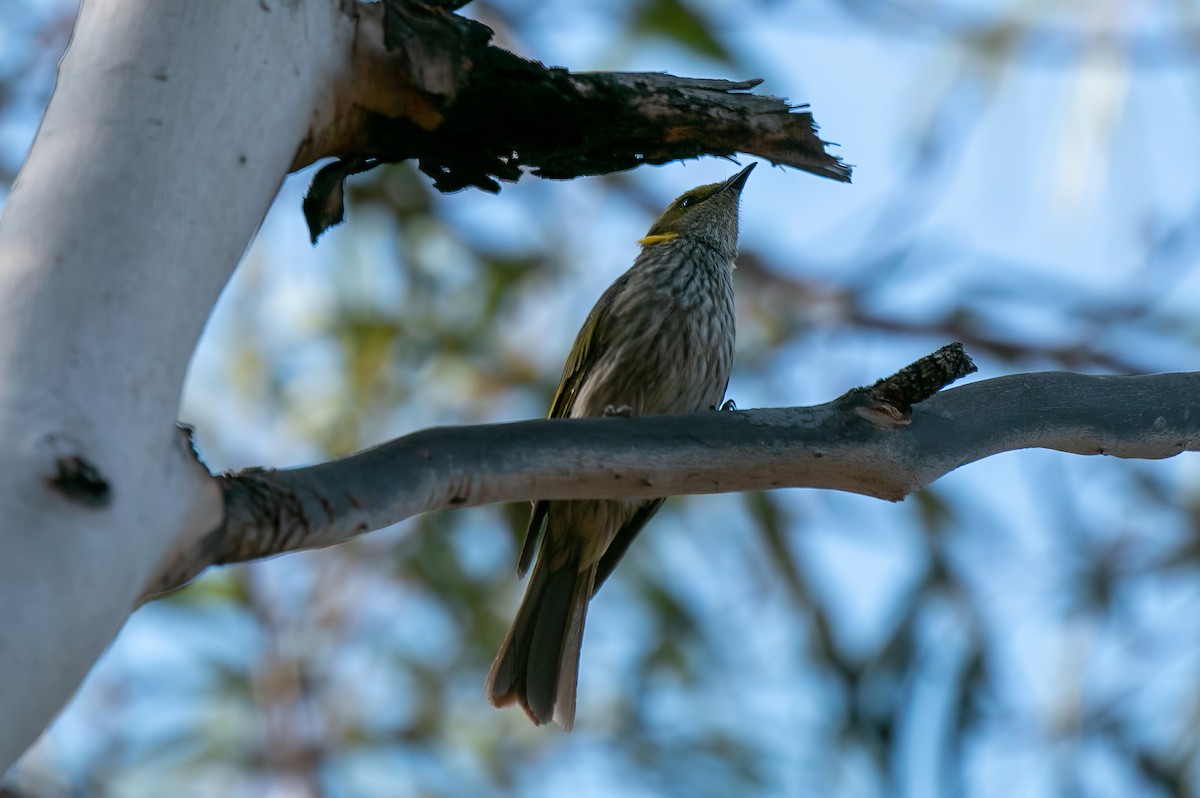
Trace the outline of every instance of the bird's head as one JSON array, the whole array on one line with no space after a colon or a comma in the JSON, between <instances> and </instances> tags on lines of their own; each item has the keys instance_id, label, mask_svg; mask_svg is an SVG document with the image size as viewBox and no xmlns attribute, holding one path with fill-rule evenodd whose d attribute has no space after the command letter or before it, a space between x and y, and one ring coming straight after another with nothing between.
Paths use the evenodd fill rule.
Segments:
<instances>
[{"instance_id":1,"label":"bird's head","mask_svg":"<svg viewBox=\"0 0 1200 798\"><path fill-rule=\"evenodd\" d=\"M673 201L651 227L646 236L638 241L644 248L666 244L682 237L708 245L732 261L737 255L738 221L738 206L741 192L750 173L756 166L752 163L724 182L705 185L689 190Z\"/></svg>"}]
</instances>

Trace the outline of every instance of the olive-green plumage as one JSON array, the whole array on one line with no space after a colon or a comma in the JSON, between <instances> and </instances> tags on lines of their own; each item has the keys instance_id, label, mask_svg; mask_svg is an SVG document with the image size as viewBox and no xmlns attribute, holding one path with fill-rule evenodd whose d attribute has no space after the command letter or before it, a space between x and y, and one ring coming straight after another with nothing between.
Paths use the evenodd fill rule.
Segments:
<instances>
[{"instance_id":1,"label":"olive-green plumage","mask_svg":"<svg viewBox=\"0 0 1200 798\"><path fill-rule=\"evenodd\" d=\"M692 189L671 203L640 242L644 248L631 267L606 290L588 316L570 352L548 417L555 418L681 413L718 409L724 396L732 366L735 338L732 275L737 254L738 202L753 163L729 180ZM554 721L568 731L573 724L580 648L588 602L611 572L639 531L661 506L663 499L622 501L536 501L517 570L523 577L541 540L541 546L527 592L514 623L488 675L486 692L496 707L518 702L537 725Z\"/></svg>"}]
</instances>

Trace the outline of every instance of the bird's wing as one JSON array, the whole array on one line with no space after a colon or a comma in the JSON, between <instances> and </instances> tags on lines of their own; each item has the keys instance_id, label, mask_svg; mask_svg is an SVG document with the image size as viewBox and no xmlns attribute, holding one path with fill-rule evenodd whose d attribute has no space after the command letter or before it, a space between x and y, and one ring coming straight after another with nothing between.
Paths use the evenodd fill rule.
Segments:
<instances>
[{"instance_id":1,"label":"bird's wing","mask_svg":"<svg viewBox=\"0 0 1200 798\"><path fill-rule=\"evenodd\" d=\"M633 516L620 529L598 563L592 591L593 596L615 568L639 532L661 507L665 499L659 497L640 506Z\"/></svg>"},{"instance_id":2,"label":"bird's wing","mask_svg":"<svg viewBox=\"0 0 1200 798\"><path fill-rule=\"evenodd\" d=\"M580 388L604 349L607 339L605 322L608 318L611 305L609 297L620 281L604 294L591 311L577 337L565 365L560 382L552 403L548 418L569 418ZM518 564L518 576L523 578L530 567L547 518L548 504L545 500L535 500Z\"/></svg>"},{"instance_id":3,"label":"bird's wing","mask_svg":"<svg viewBox=\"0 0 1200 798\"><path fill-rule=\"evenodd\" d=\"M518 562L517 573L519 578L524 578L532 563L538 542L542 534L548 511L548 502L544 500L534 500L532 504L532 511Z\"/></svg>"},{"instance_id":4,"label":"bird's wing","mask_svg":"<svg viewBox=\"0 0 1200 798\"><path fill-rule=\"evenodd\" d=\"M579 333L567 361L547 418L569 418L578 392L607 344L607 326L611 305L609 299L610 289L594 306Z\"/></svg>"}]
</instances>

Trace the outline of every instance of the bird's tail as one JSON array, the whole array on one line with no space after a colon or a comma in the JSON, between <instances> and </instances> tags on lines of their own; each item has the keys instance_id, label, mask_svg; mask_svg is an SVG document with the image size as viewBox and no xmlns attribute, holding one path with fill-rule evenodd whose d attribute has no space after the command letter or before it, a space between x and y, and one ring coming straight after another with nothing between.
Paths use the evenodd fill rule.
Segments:
<instances>
[{"instance_id":1,"label":"bird's tail","mask_svg":"<svg viewBox=\"0 0 1200 798\"><path fill-rule=\"evenodd\" d=\"M578 553L552 567L549 554L544 545L533 571L527 591L515 620L489 672L485 689L490 702L499 708L518 701L533 722L540 725L553 721L566 731L570 731L574 721L579 657L588 603L592 593L596 570L595 563L581 571Z\"/></svg>"}]
</instances>

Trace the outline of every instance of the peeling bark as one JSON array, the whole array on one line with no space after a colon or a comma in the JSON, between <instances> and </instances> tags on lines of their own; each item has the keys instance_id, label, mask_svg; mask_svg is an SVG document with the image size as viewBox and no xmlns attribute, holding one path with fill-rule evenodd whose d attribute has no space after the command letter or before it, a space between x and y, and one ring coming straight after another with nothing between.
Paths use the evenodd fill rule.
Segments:
<instances>
[{"instance_id":1,"label":"peeling bark","mask_svg":"<svg viewBox=\"0 0 1200 798\"><path fill-rule=\"evenodd\" d=\"M341 101L344 119L302 151L295 167L328 155L340 159L319 172L304 203L312 240L343 218L342 183L347 177L382 164L413 159L441 192L450 192L473 186L491 192L499 191L499 181L516 182L525 171L542 178L563 179L608 173L706 155L729 157L741 152L840 181L850 181L851 168L827 152L810 113L777 97L750 93L762 80L733 81L687 78L661 73L574 72L529 60L491 44L492 31L480 23L420 3L396 1L360 8L355 74L347 78Z\"/></svg>"}]
</instances>

